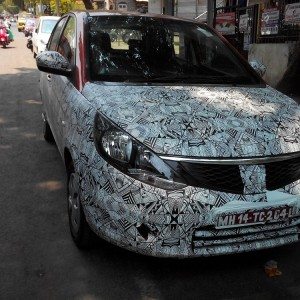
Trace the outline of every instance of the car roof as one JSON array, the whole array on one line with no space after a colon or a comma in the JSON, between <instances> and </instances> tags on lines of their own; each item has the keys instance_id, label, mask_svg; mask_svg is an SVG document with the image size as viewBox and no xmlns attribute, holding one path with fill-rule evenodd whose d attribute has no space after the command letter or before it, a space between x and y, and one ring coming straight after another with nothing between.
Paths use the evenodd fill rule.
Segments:
<instances>
[{"instance_id":1,"label":"car roof","mask_svg":"<svg viewBox=\"0 0 300 300\"><path fill-rule=\"evenodd\" d=\"M114 11L112 10L108 11L100 10L83 10L85 11L79 10L75 10L77 11L72 11L70 12L76 15L79 15L83 13L87 14L87 15L92 17L103 16L128 16L143 17L159 19L167 19L171 20L184 21L199 24L205 24L203 23L198 22L200 21L195 20L180 18L168 15L155 14L149 13L129 12Z\"/></svg>"},{"instance_id":2,"label":"car roof","mask_svg":"<svg viewBox=\"0 0 300 300\"><path fill-rule=\"evenodd\" d=\"M61 18L58 16L42 16L38 18L41 20L43 20L50 19L57 20Z\"/></svg>"}]
</instances>

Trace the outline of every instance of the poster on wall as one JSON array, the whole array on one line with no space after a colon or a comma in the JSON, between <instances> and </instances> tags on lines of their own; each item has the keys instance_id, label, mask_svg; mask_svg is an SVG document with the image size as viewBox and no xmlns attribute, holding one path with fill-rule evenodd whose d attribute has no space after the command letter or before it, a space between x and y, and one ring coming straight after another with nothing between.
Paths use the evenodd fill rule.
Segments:
<instances>
[{"instance_id":1,"label":"poster on wall","mask_svg":"<svg viewBox=\"0 0 300 300\"><path fill-rule=\"evenodd\" d=\"M251 37L250 33L244 33L243 44L243 50L248 51L249 51L250 45Z\"/></svg>"},{"instance_id":2,"label":"poster on wall","mask_svg":"<svg viewBox=\"0 0 300 300\"><path fill-rule=\"evenodd\" d=\"M279 14L279 10L275 9L265 9L262 14L261 25L261 35L267 35L278 34Z\"/></svg>"},{"instance_id":3,"label":"poster on wall","mask_svg":"<svg viewBox=\"0 0 300 300\"><path fill-rule=\"evenodd\" d=\"M231 12L227 13L220 13L216 15L216 23L215 28L217 31L223 35L231 35L235 34L235 12Z\"/></svg>"},{"instance_id":4,"label":"poster on wall","mask_svg":"<svg viewBox=\"0 0 300 300\"><path fill-rule=\"evenodd\" d=\"M285 6L284 21L285 24L300 24L300 3L295 3L293 4L288 4Z\"/></svg>"},{"instance_id":5,"label":"poster on wall","mask_svg":"<svg viewBox=\"0 0 300 300\"><path fill-rule=\"evenodd\" d=\"M240 15L239 24L239 32L247 32L248 30L248 22L249 18L248 14L242 14L244 15Z\"/></svg>"}]
</instances>

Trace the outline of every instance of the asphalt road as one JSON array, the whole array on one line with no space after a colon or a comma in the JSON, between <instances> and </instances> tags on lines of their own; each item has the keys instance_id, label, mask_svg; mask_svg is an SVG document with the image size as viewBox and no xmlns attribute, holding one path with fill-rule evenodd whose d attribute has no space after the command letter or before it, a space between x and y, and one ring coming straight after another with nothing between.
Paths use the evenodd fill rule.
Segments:
<instances>
[{"instance_id":1,"label":"asphalt road","mask_svg":"<svg viewBox=\"0 0 300 300\"><path fill-rule=\"evenodd\" d=\"M36 68L32 54L25 46L26 40L22 34L16 32L16 39L8 49L0 49L0 299L265 299L300 299L300 244L260 252L211 258L182 260L149 258L131 253L101 241L93 250L83 252L77 249L70 238L66 209L66 201L65 174L63 164L56 147L46 143L42 138L41 105L38 88L39 73ZM270 260L276 260L283 275L270 279L264 272L264 264Z\"/></svg>"}]
</instances>

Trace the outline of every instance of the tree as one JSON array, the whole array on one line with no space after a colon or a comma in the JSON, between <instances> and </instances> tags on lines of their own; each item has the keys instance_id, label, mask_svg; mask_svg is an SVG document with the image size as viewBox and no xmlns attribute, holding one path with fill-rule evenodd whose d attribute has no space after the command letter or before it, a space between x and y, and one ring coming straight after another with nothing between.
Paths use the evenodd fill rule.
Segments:
<instances>
[{"instance_id":1,"label":"tree","mask_svg":"<svg viewBox=\"0 0 300 300\"><path fill-rule=\"evenodd\" d=\"M86 9L90 9L93 10L93 5L91 0L82 0L84 4Z\"/></svg>"},{"instance_id":2,"label":"tree","mask_svg":"<svg viewBox=\"0 0 300 300\"><path fill-rule=\"evenodd\" d=\"M59 5L59 10L58 10L60 15L62 15L74 9L75 1L73 0L60 0L58 1ZM50 3L51 11L56 12L57 12L56 5L57 1L55 0L50 0Z\"/></svg>"},{"instance_id":3,"label":"tree","mask_svg":"<svg viewBox=\"0 0 300 300\"><path fill-rule=\"evenodd\" d=\"M36 7L37 4L50 5L51 9L51 11L56 12L56 0L24 0L24 4L26 8L31 7ZM59 0L60 6L59 5L60 10L60 14L63 14L73 9L76 9L76 0ZM93 7L92 0L82 0L83 3L85 7L85 9L93 9ZM5 3L5 1L22 2L22 0L3 0Z\"/></svg>"}]
</instances>

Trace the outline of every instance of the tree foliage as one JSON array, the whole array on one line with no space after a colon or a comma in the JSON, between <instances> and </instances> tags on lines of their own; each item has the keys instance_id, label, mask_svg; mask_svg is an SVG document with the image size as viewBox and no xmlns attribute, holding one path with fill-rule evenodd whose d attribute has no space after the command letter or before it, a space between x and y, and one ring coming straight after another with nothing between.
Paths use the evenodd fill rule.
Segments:
<instances>
[{"instance_id":1,"label":"tree foliage","mask_svg":"<svg viewBox=\"0 0 300 300\"><path fill-rule=\"evenodd\" d=\"M59 0L60 6L59 8L59 12L61 15L66 13L74 9L75 3L75 1L73 0ZM50 3L51 11L56 12L56 0L50 0Z\"/></svg>"},{"instance_id":2,"label":"tree foliage","mask_svg":"<svg viewBox=\"0 0 300 300\"><path fill-rule=\"evenodd\" d=\"M83 5L81 5L75 0L59 0L58 2L60 3L59 7L59 11L61 15L71 10L76 9L93 9L92 1L90 0L82 0ZM36 5L41 3L44 5L50 5L52 13L57 11L56 6L56 0L24 0L24 3L26 8L31 7L36 7ZM20 1L18 0L5 0L8 1Z\"/></svg>"}]
</instances>

